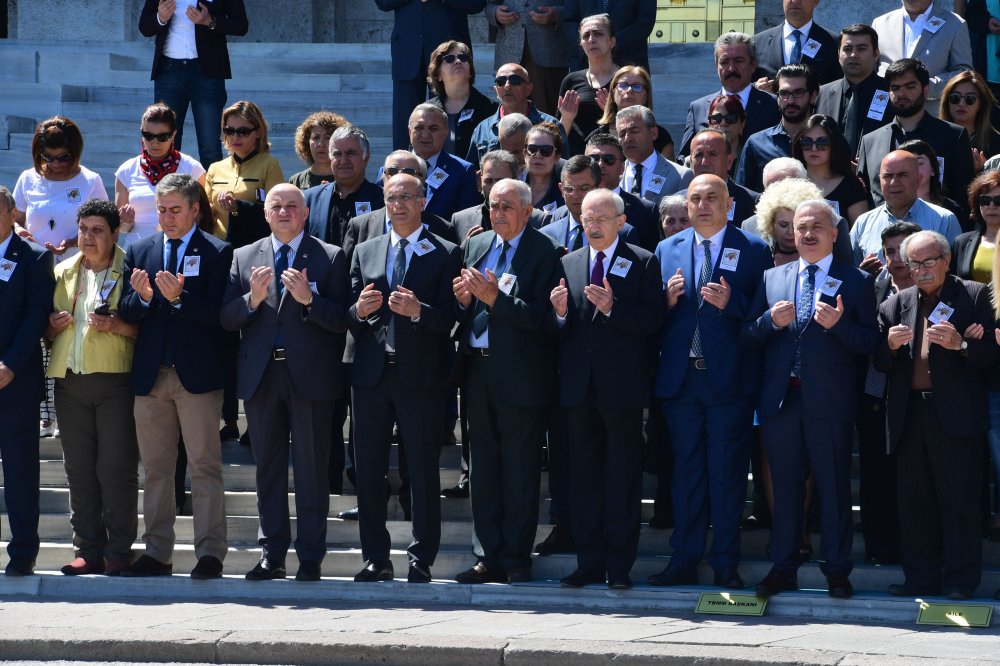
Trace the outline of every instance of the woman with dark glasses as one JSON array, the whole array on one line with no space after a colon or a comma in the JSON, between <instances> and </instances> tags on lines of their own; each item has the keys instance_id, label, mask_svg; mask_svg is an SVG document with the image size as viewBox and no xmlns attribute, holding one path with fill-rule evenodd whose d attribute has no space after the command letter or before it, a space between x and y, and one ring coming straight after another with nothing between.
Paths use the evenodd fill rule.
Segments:
<instances>
[{"instance_id":1,"label":"woman with dark glasses","mask_svg":"<svg viewBox=\"0 0 1000 666\"><path fill-rule=\"evenodd\" d=\"M558 106L560 120L570 144L570 153L575 155L584 153L586 139L598 126L603 114L603 110L597 99L607 99L612 79L619 67L612 59L616 43L614 27L608 14L598 14L583 19L579 25L579 44L587 58L587 68L570 73L563 79L559 92Z\"/></svg>"},{"instance_id":2,"label":"woman with dark glasses","mask_svg":"<svg viewBox=\"0 0 1000 666\"><path fill-rule=\"evenodd\" d=\"M942 92L941 119L960 125L968 131L973 149L974 161L977 170L981 170L986 160L1000 152L1000 134L991 125L991 116L996 108L996 102L989 86L979 73L972 71L965 71L949 80Z\"/></svg>"},{"instance_id":3,"label":"woman with dark glasses","mask_svg":"<svg viewBox=\"0 0 1000 666\"><path fill-rule=\"evenodd\" d=\"M436 95L428 102L444 109L448 116L449 136L443 149L447 152L463 158L467 155L473 132L480 122L496 113L497 103L488 98L474 87L475 69L471 48L462 42L451 40L440 44L431 54L427 77L428 83Z\"/></svg>"},{"instance_id":4,"label":"woman with dark glasses","mask_svg":"<svg viewBox=\"0 0 1000 666\"><path fill-rule=\"evenodd\" d=\"M548 121L544 121L532 127L526 136L525 151L526 170L524 177L532 192L532 206L550 214L565 203L558 186L561 170L561 162L562 140L558 126Z\"/></svg>"},{"instance_id":5,"label":"woman with dark glasses","mask_svg":"<svg viewBox=\"0 0 1000 666\"><path fill-rule=\"evenodd\" d=\"M597 133L611 133L618 136L614 129L614 122L619 110L635 105L643 105L653 111L653 95L650 75L643 67L629 65L617 70L611 80L607 92L597 91L597 103L603 107L603 114L591 136ZM654 149L668 160L674 160L674 144L670 133L662 126L657 124L658 133L654 143Z\"/></svg>"},{"instance_id":6,"label":"woman with dark glasses","mask_svg":"<svg viewBox=\"0 0 1000 666\"><path fill-rule=\"evenodd\" d=\"M729 140L732 148L731 154L736 156L729 171L729 175L732 179L738 170L744 139L744 132L746 124L746 114L742 105L737 97L724 95L716 98L710 104L708 116L708 127L716 129L723 132Z\"/></svg>"},{"instance_id":7,"label":"woman with dark glasses","mask_svg":"<svg viewBox=\"0 0 1000 666\"><path fill-rule=\"evenodd\" d=\"M794 157L805 165L809 180L818 186L823 196L852 227L857 218L873 206L861 182L854 174L851 163L849 146L835 120L829 116L817 114L810 117L793 142L792 151Z\"/></svg>"},{"instance_id":8,"label":"woman with dark glasses","mask_svg":"<svg viewBox=\"0 0 1000 666\"><path fill-rule=\"evenodd\" d=\"M234 248L239 248L266 237L271 232L263 216L263 206L266 194L274 186L285 181L278 160L271 155L266 122L259 107L251 101L240 101L224 109L222 117L222 140L230 156L208 166L204 187L212 206L216 222L215 235L230 242Z\"/></svg>"},{"instance_id":9,"label":"woman with dark glasses","mask_svg":"<svg viewBox=\"0 0 1000 666\"><path fill-rule=\"evenodd\" d=\"M155 187L159 180L170 173L188 174L204 185L205 170L199 161L175 149L176 116L173 110L163 103L156 103L146 108L141 117L140 130L140 154L124 162L117 170L115 176L115 203L121 217L117 243L126 250L131 243L154 235L158 229L158 216L155 199Z\"/></svg>"}]
</instances>

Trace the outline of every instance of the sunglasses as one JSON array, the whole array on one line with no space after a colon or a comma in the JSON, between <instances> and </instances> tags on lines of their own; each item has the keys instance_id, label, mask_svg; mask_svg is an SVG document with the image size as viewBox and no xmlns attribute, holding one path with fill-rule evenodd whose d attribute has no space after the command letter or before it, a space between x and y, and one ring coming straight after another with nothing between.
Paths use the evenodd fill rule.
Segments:
<instances>
[{"instance_id":1,"label":"sunglasses","mask_svg":"<svg viewBox=\"0 0 1000 666\"><path fill-rule=\"evenodd\" d=\"M976 200L978 206L983 207L987 207L991 205L995 206L1000 207L1000 195L996 195L992 196L988 195L979 195Z\"/></svg>"},{"instance_id":2,"label":"sunglasses","mask_svg":"<svg viewBox=\"0 0 1000 666\"><path fill-rule=\"evenodd\" d=\"M820 151L828 149L831 144L831 140L826 137L822 137L814 139L809 137L806 137L799 139L799 143L803 150L810 150L815 149Z\"/></svg>"},{"instance_id":3,"label":"sunglasses","mask_svg":"<svg viewBox=\"0 0 1000 666\"><path fill-rule=\"evenodd\" d=\"M721 124L724 122L728 124L736 124L740 119L739 113L734 112L731 112L723 114L718 113L708 116L709 124Z\"/></svg>"},{"instance_id":4,"label":"sunglasses","mask_svg":"<svg viewBox=\"0 0 1000 666\"><path fill-rule=\"evenodd\" d=\"M496 87L503 87L509 83L512 86L519 86L526 82L522 76L515 74L513 75L502 75L495 78L495 83Z\"/></svg>"},{"instance_id":5,"label":"sunglasses","mask_svg":"<svg viewBox=\"0 0 1000 666\"><path fill-rule=\"evenodd\" d=\"M977 95L972 93L968 93L963 95L958 93L952 93L947 97L950 104L958 104L964 100L965 105L971 106L977 104L979 99Z\"/></svg>"},{"instance_id":6,"label":"sunglasses","mask_svg":"<svg viewBox=\"0 0 1000 666\"><path fill-rule=\"evenodd\" d=\"M555 152L555 147L551 145L546 145L528 144L525 148L526 153L531 156L539 154L543 157L551 157Z\"/></svg>"},{"instance_id":7,"label":"sunglasses","mask_svg":"<svg viewBox=\"0 0 1000 666\"><path fill-rule=\"evenodd\" d=\"M618 91L624 92L630 90L635 93L639 93L645 90L645 85L641 83L628 83L620 80L616 87Z\"/></svg>"},{"instance_id":8,"label":"sunglasses","mask_svg":"<svg viewBox=\"0 0 1000 666\"><path fill-rule=\"evenodd\" d=\"M608 154L602 154L590 156L593 163L598 164L602 163L608 166L612 166L618 162L618 157Z\"/></svg>"},{"instance_id":9,"label":"sunglasses","mask_svg":"<svg viewBox=\"0 0 1000 666\"><path fill-rule=\"evenodd\" d=\"M394 176L401 173L408 175L415 176L417 173L417 169L410 167L389 167L384 169L384 174L390 177Z\"/></svg>"},{"instance_id":10,"label":"sunglasses","mask_svg":"<svg viewBox=\"0 0 1000 666\"><path fill-rule=\"evenodd\" d=\"M60 155L56 156L52 156L48 154L43 152L40 156L43 161L47 163L57 162L60 163L67 163L71 162L73 158L70 153L64 153Z\"/></svg>"},{"instance_id":11,"label":"sunglasses","mask_svg":"<svg viewBox=\"0 0 1000 666\"><path fill-rule=\"evenodd\" d=\"M142 138L147 141L164 142L170 141L173 133L172 132L158 133L153 133L145 131L141 131Z\"/></svg>"},{"instance_id":12,"label":"sunglasses","mask_svg":"<svg viewBox=\"0 0 1000 666\"><path fill-rule=\"evenodd\" d=\"M442 57L443 62L449 64L454 64L456 61L464 63L468 63L471 59L469 54L463 53L458 54L447 54Z\"/></svg>"},{"instance_id":13,"label":"sunglasses","mask_svg":"<svg viewBox=\"0 0 1000 666\"><path fill-rule=\"evenodd\" d=\"M247 137L258 129L257 127L243 127L237 128L230 126L225 126L223 129L223 133L227 136L238 136L243 138Z\"/></svg>"}]
</instances>

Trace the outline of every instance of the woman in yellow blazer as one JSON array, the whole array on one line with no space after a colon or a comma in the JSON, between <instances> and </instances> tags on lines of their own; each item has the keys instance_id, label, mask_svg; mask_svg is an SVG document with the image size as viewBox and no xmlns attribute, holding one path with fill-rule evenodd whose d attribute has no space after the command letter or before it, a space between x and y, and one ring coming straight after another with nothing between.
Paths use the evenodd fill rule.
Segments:
<instances>
[{"instance_id":1,"label":"woman in yellow blazer","mask_svg":"<svg viewBox=\"0 0 1000 666\"><path fill-rule=\"evenodd\" d=\"M104 573L115 575L131 563L132 549L137 533L138 451L129 378L137 326L126 323L117 316L117 306L127 277L123 275L124 251L116 245L121 218L113 202L92 199L80 205L77 215L79 254L60 263L55 269L56 283L53 306L45 336L52 346L47 375L55 379L55 406L60 425L65 468L69 484L75 559L61 569L65 575Z\"/></svg>"}]
</instances>

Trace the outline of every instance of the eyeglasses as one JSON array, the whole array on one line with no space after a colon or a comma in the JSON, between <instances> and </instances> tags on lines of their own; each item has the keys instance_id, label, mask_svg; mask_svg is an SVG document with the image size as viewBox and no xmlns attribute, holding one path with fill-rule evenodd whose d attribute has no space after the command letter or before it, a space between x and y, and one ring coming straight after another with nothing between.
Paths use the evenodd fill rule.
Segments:
<instances>
[{"instance_id":1,"label":"eyeglasses","mask_svg":"<svg viewBox=\"0 0 1000 666\"><path fill-rule=\"evenodd\" d=\"M222 131L225 135L230 137L235 135L244 138L257 130L257 127L243 127L237 128L230 126L225 126Z\"/></svg>"},{"instance_id":2,"label":"eyeglasses","mask_svg":"<svg viewBox=\"0 0 1000 666\"><path fill-rule=\"evenodd\" d=\"M799 144L803 150L810 150L814 149L820 151L828 150L831 145L831 140L827 137L821 137L814 139L810 137L804 137L799 139Z\"/></svg>"},{"instance_id":3,"label":"eyeglasses","mask_svg":"<svg viewBox=\"0 0 1000 666\"><path fill-rule=\"evenodd\" d=\"M443 56L442 59L444 63L451 64L455 63L456 61L464 63L468 63L471 59L469 54L463 53L458 54L448 54Z\"/></svg>"},{"instance_id":4,"label":"eyeglasses","mask_svg":"<svg viewBox=\"0 0 1000 666\"><path fill-rule=\"evenodd\" d=\"M905 262L908 269L912 271L918 271L921 267L928 268L933 268L943 258L943 254L933 258L929 258L921 261L909 261Z\"/></svg>"},{"instance_id":5,"label":"eyeglasses","mask_svg":"<svg viewBox=\"0 0 1000 666\"><path fill-rule=\"evenodd\" d=\"M416 168L408 167L388 167L384 169L383 173L388 176L391 177L396 175L402 173L407 175L416 176L417 172Z\"/></svg>"},{"instance_id":6,"label":"eyeglasses","mask_svg":"<svg viewBox=\"0 0 1000 666\"><path fill-rule=\"evenodd\" d=\"M618 91L624 92L630 90L635 93L639 93L645 91L645 85L641 83L630 83L623 81L619 81L616 87Z\"/></svg>"},{"instance_id":7,"label":"eyeglasses","mask_svg":"<svg viewBox=\"0 0 1000 666\"><path fill-rule=\"evenodd\" d=\"M779 90L777 93L778 98L782 100L787 100L791 98L799 99L809 95L809 90L802 88L791 90L792 91L784 90Z\"/></svg>"},{"instance_id":8,"label":"eyeglasses","mask_svg":"<svg viewBox=\"0 0 1000 666\"><path fill-rule=\"evenodd\" d=\"M386 196L384 200L387 205L391 205L399 203L402 204L406 204L417 198L416 195L405 193L403 194Z\"/></svg>"},{"instance_id":9,"label":"eyeglasses","mask_svg":"<svg viewBox=\"0 0 1000 666\"><path fill-rule=\"evenodd\" d=\"M959 93L951 93L948 97L948 102L951 104L958 104L964 101L964 104L970 106L977 104L979 100L978 96L973 93L968 93L963 95Z\"/></svg>"},{"instance_id":10,"label":"eyeglasses","mask_svg":"<svg viewBox=\"0 0 1000 666\"><path fill-rule=\"evenodd\" d=\"M599 154L590 156L591 161L596 164L602 163L608 166L612 166L616 164L619 160L619 158L613 155L609 154Z\"/></svg>"},{"instance_id":11,"label":"eyeglasses","mask_svg":"<svg viewBox=\"0 0 1000 666\"><path fill-rule=\"evenodd\" d=\"M585 194L590 191L594 190L597 186L586 185L580 186L564 185L560 185L562 193L565 195L572 195L576 193Z\"/></svg>"},{"instance_id":12,"label":"eyeglasses","mask_svg":"<svg viewBox=\"0 0 1000 666\"><path fill-rule=\"evenodd\" d=\"M996 195L992 196L988 195L979 195L976 200L978 206L983 207L987 207L991 205L995 206L1000 207L1000 195Z\"/></svg>"},{"instance_id":13,"label":"eyeglasses","mask_svg":"<svg viewBox=\"0 0 1000 666\"><path fill-rule=\"evenodd\" d=\"M543 157L551 157L555 151L555 147L551 145L546 145L528 144L525 148L526 153L531 156L539 154Z\"/></svg>"},{"instance_id":14,"label":"eyeglasses","mask_svg":"<svg viewBox=\"0 0 1000 666\"><path fill-rule=\"evenodd\" d=\"M503 87L509 83L512 86L519 86L526 82L522 76L515 74L511 75L505 75L497 76L494 82L497 87Z\"/></svg>"},{"instance_id":15,"label":"eyeglasses","mask_svg":"<svg viewBox=\"0 0 1000 666\"><path fill-rule=\"evenodd\" d=\"M43 152L40 156L43 162L50 163L54 162L63 163L67 163L71 162L73 158L71 154L67 152L56 156L53 156Z\"/></svg>"},{"instance_id":16,"label":"eyeglasses","mask_svg":"<svg viewBox=\"0 0 1000 666\"><path fill-rule=\"evenodd\" d=\"M173 132L157 133L153 133L145 131L141 131L141 135L144 140L163 143L171 140Z\"/></svg>"},{"instance_id":17,"label":"eyeglasses","mask_svg":"<svg viewBox=\"0 0 1000 666\"><path fill-rule=\"evenodd\" d=\"M708 121L710 125L715 124L721 124L724 122L728 124L736 124L740 119L739 113L734 112L722 114L717 113L708 116Z\"/></svg>"}]
</instances>

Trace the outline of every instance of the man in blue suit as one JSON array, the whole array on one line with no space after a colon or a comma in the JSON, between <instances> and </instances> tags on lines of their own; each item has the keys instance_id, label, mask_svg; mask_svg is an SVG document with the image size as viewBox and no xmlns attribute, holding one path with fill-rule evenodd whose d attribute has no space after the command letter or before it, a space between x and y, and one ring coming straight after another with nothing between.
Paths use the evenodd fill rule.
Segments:
<instances>
[{"instance_id":1,"label":"man in blue suit","mask_svg":"<svg viewBox=\"0 0 1000 666\"><path fill-rule=\"evenodd\" d=\"M676 526L670 542L674 549L668 568L648 580L653 585L680 585L697 583L697 566L704 552L709 523L713 526L712 548L708 560L715 572L714 584L735 590L746 587L737 570L740 558L739 525L745 503L753 393L757 378L754 357L740 350L739 333L758 283L765 270L773 265L770 252L762 240L747 234L727 222L727 211L732 203L724 179L708 173L695 178L688 189L687 204L692 226L660 243L656 252L665 284L667 313L661 340L655 394L664 399L663 410L673 444L674 468L672 491Z\"/></svg>"},{"instance_id":2,"label":"man in blue suit","mask_svg":"<svg viewBox=\"0 0 1000 666\"><path fill-rule=\"evenodd\" d=\"M770 553L774 566L755 590L760 597L796 589L806 470L812 468L821 505L823 573L827 576L830 597L849 598L854 591L848 577L852 567L850 557L853 531L850 477L852 432L856 408L857 359L873 353L879 339L872 277L833 256L839 216L822 200L801 203L795 211L793 225L799 260L767 271L757 292L742 338L748 345L764 349L763 379L757 408L773 481L774 510Z\"/></svg>"},{"instance_id":3,"label":"man in blue suit","mask_svg":"<svg viewBox=\"0 0 1000 666\"><path fill-rule=\"evenodd\" d=\"M424 210L449 221L453 214L479 203L479 196L476 179L476 171L471 164L445 151L444 146L449 134L448 116L442 108L428 103L417 105L410 116L408 129L413 152L428 163L426 180L427 200Z\"/></svg>"},{"instance_id":4,"label":"man in blue suit","mask_svg":"<svg viewBox=\"0 0 1000 666\"><path fill-rule=\"evenodd\" d=\"M450 0L446 3L423 0L376 0L377 7L384 12L394 11L394 21L391 43L393 90L393 149L403 149L407 148L407 120L414 107L427 99L427 88L426 77L431 54L436 47L449 40L456 40L468 45L472 43L469 30L468 16L482 12L486 5L486 0Z\"/></svg>"},{"instance_id":5,"label":"man in blue suit","mask_svg":"<svg viewBox=\"0 0 1000 666\"><path fill-rule=\"evenodd\" d=\"M40 339L51 312L54 288L53 259L49 251L13 233L15 206L12 194L0 185L0 447L4 476L4 494L11 532L7 549L10 559L5 570L7 577L32 575L39 546L39 481L40 471L37 414L39 401L44 397L44 383Z\"/></svg>"}]
</instances>

